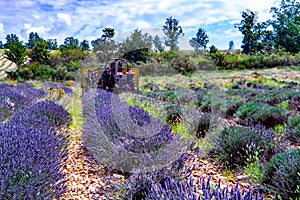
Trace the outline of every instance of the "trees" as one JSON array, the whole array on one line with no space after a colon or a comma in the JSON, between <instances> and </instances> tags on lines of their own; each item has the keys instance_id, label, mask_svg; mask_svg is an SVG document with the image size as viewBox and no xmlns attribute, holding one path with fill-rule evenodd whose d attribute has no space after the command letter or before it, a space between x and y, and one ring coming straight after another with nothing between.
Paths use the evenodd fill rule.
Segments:
<instances>
[{"instance_id":1,"label":"trees","mask_svg":"<svg viewBox=\"0 0 300 200\"><path fill-rule=\"evenodd\" d=\"M114 37L115 33L113 28L106 28L102 30L103 32L103 36L102 34L101 39L105 41L108 40L109 40Z\"/></svg>"},{"instance_id":2,"label":"trees","mask_svg":"<svg viewBox=\"0 0 300 200\"><path fill-rule=\"evenodd\" d=\"M256 12L253 12L248 9L245 11L241 12L242 18L244 19L240 22L239 26L234 26L239 29L239 30L243 35L244 36L242 41L243 45L240 47L243 49L243 53L250 54L253 49L254 43L256 39L254 35L254 27L256 22L257 14Z\"/></svg>"},{"instance_id":3,"label":"trees","mask_svg":"<svg viewBox=\"0 0 300 200\"><path fill-rule=\"evenodd\" d=\"M228 50L234 50L234 41L231 40L229 43L229 47Z\"/></svg>"},{"instance_id":4,"label":"trees","mask_svg":"<svg viewBox=\"0 0 300 200\"><path fill-rule=\"evenodd\" d=\"M161 41L160 37L157 35L156 35L153 40L153 42L155 49L159 51L160 52L164 51L164 48Z\"/></svg>"},{"instance_id":5,"label":"trees","mask_svg":"<svg viewBox=\"0 0 300 200\"><path fill-rule=\"evenodd\" d=\"M91 45L93 46L93 50L96 54L97 52L97 57L99 62L106 62L111 59L114 55L114 51L116 50L116 46L117 46L113 38L115 34L114 29L112 28L106 28L102 30L103 33L101 37L91 41Z\"/></svg>"},{"instance_id":6,"label":"trees","mask_svg":"<svg viewBox=\"0 0 300 200\"><path fill-rule=\"evenodd\" d=\"M0 49L3 49L4 47L2 41L0 41Z\"/></svg>"},{"instance_id":7,"label":"trees","mask_svg":"<svg viewBox=\"0 0 300 200\"><path fill-rule=\"evenodd\" d=\"M26 46L21 43L23 42L20 42L18 36L17 38L16 34L7 35L6 39L7 41L7 43L5 45L8 50L5 50L4 57L9 60L13 62L15 62L18 67L22 66L27 59L27 50Z\"/></svg>"},{"instance_id":8,"label":"trees","mask_svg":"<svg viewBox=\"0 0 300 200\"><path fill-rule=\"evenodd\" d=\"M48 43L46 41L42 40L41 41L37 41L34 45L30 53L29 52L30 61L33 62L39 62L41 64L49 64L50 62L50 53L48 49Z\"/></svg>"},{"instance_id":9,"label":"trees","mask_svg":"<svg viewBox=\"0 0 300 200\"><path fill-rule=\"evenodd\" d=\"M196 37L191 39L189 42L192 47L193 47L195 51L197 51L201 48L206 49L206 46L209 41L209 38L206 33L204 29L200 28L199 28L196 34Z\"/></svg>"},{"instance_id":10,"label":"trees","mask_svg":"<svg viewBox=\"0 0 300 200\"><path fill-rule=\"evenodd\" d=\"M235 28L238 28L239 30L243 35L242 45L243 53L248 54L253 54L257 52L261 52L265 50L269 50L272 46L271 41L271 33L268 29L269 24L265 22L259 23L257 23L257 12L254 12L248 9L245 11L241 12L241 13L243 20L241 20L240 24L236 25L235 24Z\"/></svg>"},{"instance_id":11,"label":"trees","mask_svg":"<svg viewBox=\"0 0 300 200\"><path fill-rule=\"evenodd\" d=\"M171 17L166 19L165 25L163 25L163 29L162 29L165 35L166 35L165 42L164 42L166 46L169 46L171 51L177 50L178 48L177 43L178 45L178 40L181 35L183 35L183 32L181 26L178 26L179 22L177 19L173 19L172 16Z\"/></svg>"},{"instance_id":12,"label":"trees","mask_svg":"<svg viewBox=\"0 0 300 200\"><path fill-rule=\"evenodd\" d=\"M89 42L87 40L83 40L80 44L80 48L83 50L89 50Z\"/></svg>"},{"instance_id":13,"label":"trees","mask_svg":"<svg viewBox=\"0 0 300 200\"><path fill-rule=\"evenodd\" d=\"M58 48L57 40L55 39L47 39L48 47L49 50L57 50Z\"/></svg>"},{"instance_id":14,"label":"trees","mask_svg":"<svg viewBox=\"0 0 300 200\"><path fill-rule=\"evenodd\" d=\"M64 41L64 44L59 46L61 47L59 48L64 49L78 49L79 47L79 43L78 39L76 39L73 37L66 37Z\"/></svg>"},{"instance_id":15,"label":"trees","mask_svg":"<svg viewBox=\"0 0 300 200\"><path fill-rule=\"evenodd\" d=\"M274 20L270 20L269 22L272 26L274 31L274 40L276 48L278 48L283 47L286 51L294 53L296 53L300 51L300 3L295 1L296 0L282 0L279 8L271 7L271 11L273 14Z\"/></svg>"},{"instance_id":16,"label":"trees","mask_svg":"<svg viewBox=\"0 0 300 200\"><path fill-rule=\"evenodd\" d=\"M151 49L153 40L152 36L148 35L148 33L142 34L141 30L136 29L132 32L130 36L126 38L126 39L122 44L119 50L119 53L126 59L133 62L142 61L146 62L145 61L147 60L147 56L149 49Z\"/></svg>"},{"instance_id":17,"label":"trees","mask_svg":"<svg viewBox=\"0 0 300 200\"><path fill-rule=\"evenodd\" d=\"M28 49L32 49L34 47L35 43L42 41L44 40L37 34L39 33L34 32L36 33L31 32L29 35L28 43L26 44L28 48Z\"/></svg>"}]
</instances>

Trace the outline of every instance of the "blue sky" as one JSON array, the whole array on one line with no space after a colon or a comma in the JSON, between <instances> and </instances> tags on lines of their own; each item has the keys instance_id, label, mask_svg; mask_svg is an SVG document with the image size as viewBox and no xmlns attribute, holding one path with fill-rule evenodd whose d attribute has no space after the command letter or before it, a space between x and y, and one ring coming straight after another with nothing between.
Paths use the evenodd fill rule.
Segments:
<instances>
[{"instance_id":1,"label":"blue sky","mask_svg":"<svg viewBox=\"0 0 300 200\"><path fill-rule=\"evenodd\" d=\"M161 0L61 0L0 0L0 41L6 42L5 38L7 34L14 33L23 41L27 42L29 33L36 32L45 39L57 39L60 45L66 37L73 36L81 41L86 38L89 42L102 36L102 30L106 27L114 28L116 33L115 39L120 41L127 36L137 28L153 36L158 35L162 38L163 34L161 30L167 18L171 16L179 21L179 25L183 27L184 36L180 41L180 47L183 49L189 49L188 40L195 36L197 31L200 27L204 29L209 37L208 47L214 45L219 49L228 49L228 44L232 39L237 50L241 45L242 36L238 30L234 28L234 24L238 23L242 20L240 12L248 9L258 12L258 21L265 21L271 18L270 8L279 6L280 0L173 0L171 1Z\"/></svg>"}]
</instances>

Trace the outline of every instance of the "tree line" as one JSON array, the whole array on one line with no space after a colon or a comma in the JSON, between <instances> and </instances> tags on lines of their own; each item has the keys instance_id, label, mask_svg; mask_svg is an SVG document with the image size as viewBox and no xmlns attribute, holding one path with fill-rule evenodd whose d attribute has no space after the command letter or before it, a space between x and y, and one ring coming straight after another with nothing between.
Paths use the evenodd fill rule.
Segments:
<instances>
[{"instance_id":1,"label":"tree line","mask_svg":"<svg viewBox=\"0 0 300 200\"><path fill-rule=\"evenodd\" d=\"M0 47L5 49L4 56L18 65L21 66L28 61L37 65L48 65L52 68L57 69L77 69L79 65L77 62L84 59L88 56L87 52L93 52L96 56L99 62L105 62L113 57L123 57L131 62L146 61L152 51L161 53L165 51L165 47L169 47L170 51L164 55L167 59L171 59L175 56L171 53L179 50L178 42L180 37L184 35L183 28L179 25L179 21L171 16L167 18L162 28L164 35L163 39L157 35L153 37L147 33L142 33L142 31L137 29L132 32L123 42L118 42L114 40L115 30L112 28L103 28L101 37L90 42L86 40L81 41L71 36L65 38L63 44L58 45L56 39L45 39L41 37L35 32L30 33L27 43L20 41L17 35L12 33L6 36L6 42L4 45L0 40ZM248 9L241 12L242 21L234 26L242 33L243 37L241 49L243 54L251 55L260 54L268 54L277 50L293 53L298 53L300 50L300 3L295 0L282 0L280 6L269 8L273 18L263 22L257 22L258 17L258 13ZM196 33L189 41L190 44L196 52L202 49L206 51L209 37L204 29L201 26ZM230 40L228 50L234 50L234 42ZM218 50L213 44L209 49L212 54ZM219 53L215 59L222 61L223 57Z\"/></svg>"}]
</instances>

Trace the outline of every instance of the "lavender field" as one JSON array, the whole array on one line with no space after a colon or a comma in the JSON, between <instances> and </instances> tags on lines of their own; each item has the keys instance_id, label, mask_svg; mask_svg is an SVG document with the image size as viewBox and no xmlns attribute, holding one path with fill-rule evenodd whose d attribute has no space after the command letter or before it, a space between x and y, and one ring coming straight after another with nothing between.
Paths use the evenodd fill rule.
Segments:
<instances>
[{"instance_id":1,"label":"lavender field","mask_svg":"<svg viewBox=\"0 0 300 200\"><path fill-rule=\"evenodd\" d=\"M298 199L300 180L299 173L300 109L299 72L296 67L261 70L232 71L197 71L191 76L176 75L172 76L140 76L140 89L138 93L117 93L96 89L92 89L82 94L80 84L73 81L60 83L50 82L1 83L0 91L1 109L1 135L0 139L1 167L1 186L0 193L1 199L232 199L275 199L279 197L283 199Z\"/></svg>"}]
</instances>

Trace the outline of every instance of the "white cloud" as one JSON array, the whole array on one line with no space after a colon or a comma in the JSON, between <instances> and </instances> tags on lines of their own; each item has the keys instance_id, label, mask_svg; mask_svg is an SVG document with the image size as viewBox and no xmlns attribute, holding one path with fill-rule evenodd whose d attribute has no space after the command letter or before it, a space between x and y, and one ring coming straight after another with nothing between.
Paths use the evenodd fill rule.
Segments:
<instances>
[{"instance_id":1,"label":"white cloud","mask_svg":"<svg viewBox=\"0 0 300 200\"><path fill-rule=\"evenodd\" d=\"M32 24L26 23L24 25L25 32L26 30L27 35L29 35L29 33L34 32L38 33L39 35L43 35L47 33L50 29L50 27L40 26L34 26L33 28Z\"/></svg>"},{"instance_id":2,"label":"white cloud","mask_svg":"<svg viewBox=\"0 0 300 200\"><path fill-rule=\"evenodd\" d=\"M40 19L40 16L36 14L32 14L32 16L36 19Z\"/></svg>"},{"instance_id":3,"label":"white cloud","mask_svg":"<svg viewBox=\"0 0 300 200\"><path fill-rule=\"evenodd\" d=\"M71 26L72 23L70 15L65 13L58 13L57 16L58 18L66 22L67 24L67 25Z\"/></svg>"},{"instance_id":4,"label":"white cloud","mask_svg":"<svg viewBox=\"0 0 300 200\"><path fill-rule=\"evenodd\" d=\"M114 28L116 33L120 37L127 36L137 28L142 29L144 34L146 32L154 36L156 32L160 37L164 36L161 30L167 18L171 16L179 20L179 24L182 28L187 38L194 37L199 27L202 27L208 34L211 43L220 48L227 48L229 40L234 40L236 44L243 39L238 30L234 28L234 24L238 23L242 20L240 12L248 8L253 11L258 11L258 21L265 21L271 18L270 8L280 4L280 0L254 0L250 1L234 0L203 0L199 1L191 0L175 0L171 1L151 0L91 0L86 1L78 0L24 0L24 4L20 5L17 0L12 3L8 3L8 1L0 0L0 6L7 8L0 13L0 27L1 37L7 34L14 33L20 34L26 39L26 33L32 31L44 34L43 38L55 38L59 41L63 41L67 36L73 36L81 40L86 39L90 41L102 36L102 30L106 27ZM6 27L4 33L3 23ZM155 29L159 31L152 31Z\"/></svg>"},{"instance_id":5,"label":"white cloud","mask_svg":"<svg viewBox=\"0 0 300 200\"><path fill-rule=\"evenodd\" d=\"M0 33L4 33L4 26L1 22L0 25Z\"/></svg>"}]
</instances>

